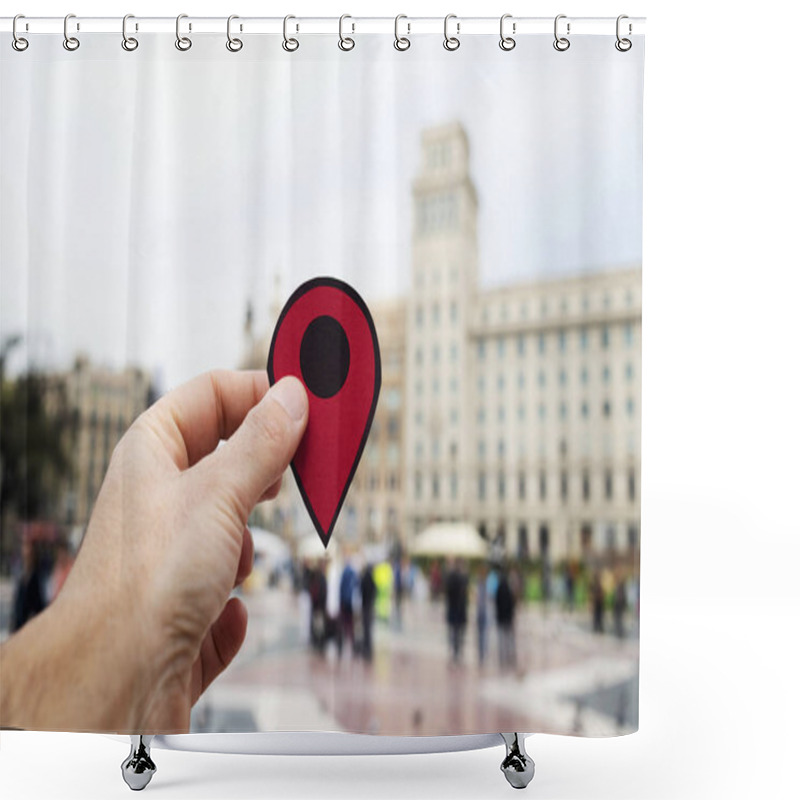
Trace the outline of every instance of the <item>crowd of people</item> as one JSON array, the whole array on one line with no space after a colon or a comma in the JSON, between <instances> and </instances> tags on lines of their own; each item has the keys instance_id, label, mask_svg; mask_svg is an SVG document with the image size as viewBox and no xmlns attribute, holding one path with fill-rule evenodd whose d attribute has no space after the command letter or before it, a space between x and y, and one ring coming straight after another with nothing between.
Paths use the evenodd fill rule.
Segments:
<instances>
[{"instance_id":1,"label":"crowd of people","mask_svg":"<svg viewBox=\"0 0 800 800\"><path fill-rule=\"evenodd\" d=\"M339 659L348 649L355 657L370 661L373 657L373 629L377 617L398 633L404 629L404 605L411 596L432 601L432 614L441 614L445 627L450 665L459 668L465 661L465 646L470 620L474 621L478 665L483 668L490 663L490 640L496 641L497 663L501 671L515 671L517 667L517 633L519 610L531 596L522 568L513 562L469 563L460 558L433 560L424 569L403 557L373 565L348 553L340 566L325 558L303 564L297 586L306 602L308 640L312 650L323 656L329 643L333 643ZM556 575L544 594L541 585L539 598L556 602L570 614L579 606L588 607L591 629L598 634L607 633L606 613L612 613L614 634L620 638L627 636L626 621L637 604L634 581L623 574L602 570L578 572L568 567Z\"/></svg>"}]
</instances>

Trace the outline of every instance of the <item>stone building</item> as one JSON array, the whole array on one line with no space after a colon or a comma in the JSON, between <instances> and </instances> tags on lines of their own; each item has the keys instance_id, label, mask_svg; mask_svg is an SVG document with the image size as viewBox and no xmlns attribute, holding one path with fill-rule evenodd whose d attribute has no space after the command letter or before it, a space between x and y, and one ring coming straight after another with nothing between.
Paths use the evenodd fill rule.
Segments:
<instances>
[{"instance_id":1,"label":"stone building","mask_svg":"<svg viewBox=\"0 0 800 800\"><path fill-rule=\"evenodd\" d=\"M405 400L406 536L412 536L434 520L470 521L488 540L501 542L510 555L551 559L624 553L638 546L641 370L641 270L639 264L494 288L481 288L477 241L477 196L469 174L468 138L460 125L453 124L424 131L422 167L413 184L414 214L412 283L406 311L406 396Z\"/></svg>"}]
</instances>

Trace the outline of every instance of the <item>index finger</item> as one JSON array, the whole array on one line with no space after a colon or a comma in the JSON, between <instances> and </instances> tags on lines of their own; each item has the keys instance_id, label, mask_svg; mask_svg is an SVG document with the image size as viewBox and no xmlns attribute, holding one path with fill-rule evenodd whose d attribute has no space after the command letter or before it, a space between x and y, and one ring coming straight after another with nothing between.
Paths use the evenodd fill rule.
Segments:
<instances>
[{"instance_id":1,"label":"index finger","mask_svg":"<svg viewBox=\"0 0 800 800\"><path fill-rule=\"evenodd\" d=\"M140 419L158 436L170 459L181 470L185 470L213 451L221 440L229 438L238 428L251 408L261 400L269 388L268 376L262 371L245 371L215 370L199 376L169 392L144 413Z\"/></svg>"}]
</instances>

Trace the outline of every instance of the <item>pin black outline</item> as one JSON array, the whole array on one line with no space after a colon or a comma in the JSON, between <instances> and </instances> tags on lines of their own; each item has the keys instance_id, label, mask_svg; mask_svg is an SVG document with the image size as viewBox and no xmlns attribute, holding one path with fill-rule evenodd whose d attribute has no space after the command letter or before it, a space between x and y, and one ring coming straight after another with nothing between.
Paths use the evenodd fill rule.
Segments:
<instances>
[{"instance_id":1,"label":"pin black outline","mask_svg":"<svg viewBox=\"0 0 800 800\"><path fill-rule=\"evenodd\" d=\"M375 365L375 379L372 402L367 420L355 458L327 532L325 532L314 511L294 463L294 458L290 465L302 498L312 522L326 550L365 447L372 425L380 392L382 377L380 348L376 331L371 314L364 300L352 286L338 279L331 277L317 277L302 284L294 291L283 307L275 326L270 346L267 364L267 373L271 386L275 383L273 364L274 350L278 332L285 318L297 300L314 288L323 287L335 288L343 292L355 302L366 319L372 340Z\"/></svg>"}]
</instances>

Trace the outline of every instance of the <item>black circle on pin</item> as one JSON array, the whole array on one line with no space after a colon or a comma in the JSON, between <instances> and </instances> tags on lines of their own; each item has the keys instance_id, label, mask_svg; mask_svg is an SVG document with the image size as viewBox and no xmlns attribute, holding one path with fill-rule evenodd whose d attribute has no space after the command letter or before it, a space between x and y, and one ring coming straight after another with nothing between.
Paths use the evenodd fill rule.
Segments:
<instances>
[{"instance_id":1,"label":"black circle on pin","mask_svg":"<svg viewBox=\"0 0 800 800\"><path fill-rule=\"evenodd\" d=\"M303 336L300 348L300 365L303 379L309 390L319 397L325 399L332 397L340 391L346 381L350 364L350 348L346 333L340 323L331 316L321 315L310 322Z\"/></svg>"}]
</instances>

